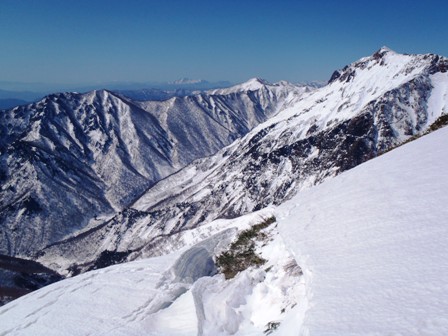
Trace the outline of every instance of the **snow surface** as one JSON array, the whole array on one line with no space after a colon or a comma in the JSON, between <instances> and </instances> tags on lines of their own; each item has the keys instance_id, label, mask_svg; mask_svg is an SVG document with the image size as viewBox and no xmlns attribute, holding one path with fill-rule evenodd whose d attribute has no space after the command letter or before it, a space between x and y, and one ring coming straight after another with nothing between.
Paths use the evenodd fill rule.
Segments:
<instances>
[{"instance_id":1,"label":"snow surface","mask_svg":"<svg viewBox=\"0 0 448 336\"><path fill-rule=\"evenodd\" d=\"M368 162L318 186L300 194L279 208L280 231L304 272L307 289L305 304L309 305L299 332L294 334L312 335L448 335L448 268L446 262L448 254L447 236L448 200L448 177L446 169L448 164L448 151L445 145L448 139L447 127ZM291 334L285 322L284 334ZM303 312L297 308L298 319Z\"/></svg>"}]
</instances>

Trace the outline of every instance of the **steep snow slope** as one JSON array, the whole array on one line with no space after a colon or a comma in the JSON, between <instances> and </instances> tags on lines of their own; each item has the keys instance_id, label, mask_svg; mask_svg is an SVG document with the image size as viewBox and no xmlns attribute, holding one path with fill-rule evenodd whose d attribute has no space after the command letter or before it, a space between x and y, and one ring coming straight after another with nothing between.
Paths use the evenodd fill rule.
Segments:
<instances>
[{"instance_id":1,"label":"steep snow slope","mask_svg":"<svg viewBox=\"0 0 448 336\"><path fill-rule=\"evenodd\" d=\"M448 253L446 220L448 216L448 177L446 170L448 163L448 128L444 128L384 155L296 196L278 209L281 233L304 272L307 289L308 308L300 330L294 325L297 335L448 335L448 297L446 257ZM284 333L289 334L285 323Z\"/></svg>"},{"instance_id":2,"label":"steep snow slope","mask_svg":"<svg viewBox=\"0 0 448 336\"><path fill-rule=\"evenodd\" d=\"M291 102L291 106L252 130L249 134L211 157L197 161L156 184L126 210L95 229L43 249L39 261L56 269L64 269L73 264L84 264L73 268L75 272L87 270L105 250L128 254L130 259L162 253L163 243L167 236L211 221L217 218L232 218L274 204L280 204L298 191L321 182L328 177L334 176L369 159L428 128L438 117L448 111L447 85L448 81L448 59L435 55L401 55L383 47L372 56L364 58L335 73L328 85L303 96L300 100ZM245 84L251 88L263 84L255 80Z\"/></svg>"},{"instance_id":3,"label":"steep snow slope","mask_svg":"<svg viewBox=\"0 0 448 336\"><path fill-rule=\"evenodd\" d=\"M283 84L275 85L262 83L252 90L244 83L219 93L206 93L160 102L135 102L107 91L95 91L84 94L68 93L50 95L39 102L2 112L0 116L0 227L0 253L11 255L28 255L49 244L59 240L71 233L98 225L113 212L121 210L151 185L194 160L214 153L282 109L289 100L306 92L307 88Z\"/></svg>"},{"instance_id":4,"label":"steep snow slope","mask_svg":"<svg viewBox=\"0 0 448 336\"><path fill-rule=\"evenodd\" d=\"M178 243L185 244L184 248L174 253L160 257L128 263L90 272L49 286L10 303L0 309L0 335L135 335L260 335L271 326L270 322L278 323L291 312L303 290L300 270L286 249L275 227L265 229L266 238L263 247L259 243L255 249L268 261L260 268L250 268L240 273L233 279L225 280L222 274L217 274L212 257L226 249L239 230L249 227L272 215L272 208L233 220L220 220L203 227L192 230L179 237Z\"/></svg>"}]
</instances>

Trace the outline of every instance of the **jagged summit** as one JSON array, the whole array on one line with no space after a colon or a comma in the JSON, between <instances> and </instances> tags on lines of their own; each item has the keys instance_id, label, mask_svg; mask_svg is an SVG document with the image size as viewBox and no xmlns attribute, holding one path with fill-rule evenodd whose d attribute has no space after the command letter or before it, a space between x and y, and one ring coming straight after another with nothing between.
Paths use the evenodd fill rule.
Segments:
<instances>
[{"instance_id":1,"label":"jagged summit","mask_svg":"<svg viewBox=\"0 0 448 336\"><path fill-rule=\"evenodd\" d=\"M272 84L265 80L260 78L252 78L247 81L238 85L244 90L256 90L262 87L262 86L271 85L273 85Z\"/></svg>"},{"instance_id":2,"label":"jagged summit","mask_svg":"<svg viewBox=\"0 0 448 336\"><path fill-rule=\"evenodd\" d=\"M228 93L235 92L253 91L258 90L266 86L272 86L272 84L265 80L260 78L252 78L247 81L233 86L228 88L220 89L209 90L208 92L210 93L217 94L224 94Z\"/></svg>"},{"instance_id":3,"label":"jagged summit","mask_svg":"<svg viewBox=\"0 0 448 336\"><path fill-rule=\"evenodd\" d=\"M368 58L372 58L377 59L375 60L381 59L387 55L394 55L399 54L388 47L387 46L383 46L378 50L371 56L367 57Z\"/></svg>"},{"instance_id":4,"label":"jagged summit","mask_svg":"<svg viewBox=\"0 0 448 336\"><path fill-rule=\"evenodd\" d=\"M378 54L393 53L397 53L391 49L390 48L386 46L382 46L379 50L374 53L374 54Z\"/></svg>"},{"instance_id":5,"label":"jagged summit","mask_svg":"<svg viewBox=\"0 0 448 336\"><path fill-rule=\"evenodd\" d=\"M272 85L271 83L264 79L258 77L254 77L243 83L246 84L255 84L268 85Z\"/></svg>"},{"instance_id":6,"label":"jagged summit","mask_svg":"<svg viewBox=\"0 0 448 336\"><path fill-rule=\"evenodd\" d=\"M389 78L383 87L392 87L396 85L401 81L409 78L409 74L412 77L418 76L425 71L434 73L445 68L448 63L447 58L432 54L401 54L394 51L389 48L384 46L372 55L363 58L346 66L340 70L336 70L332 75L328 83L334 83L335 81L344 82L349 82L355 79L361 81L366 77L362 74L371 73L383 74ZM372 83L366 85L377 85Z\"/></svg>"}]
</instances>

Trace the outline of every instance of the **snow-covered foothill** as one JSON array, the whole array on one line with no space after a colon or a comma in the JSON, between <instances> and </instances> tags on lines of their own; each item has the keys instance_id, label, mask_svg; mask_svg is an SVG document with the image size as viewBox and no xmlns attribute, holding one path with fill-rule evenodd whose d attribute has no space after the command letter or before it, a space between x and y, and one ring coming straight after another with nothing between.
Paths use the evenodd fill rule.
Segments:
<instances>
[{"instance_id":1,"label":"snow-covered foothill","mask_svg":"<svg viewBox=\"0 0 448 336\"><path fill-rule=\"evenodd\" d=\"M361 165L298 195L278 208L277 214L281 234L303 270L306 289L307 310L297 306L297 319L303 318L303 324L293 326L296 335L448 335L448 269L446 265L448 250L446 239L448 232L447 220L448 216L448 177L446 170L448 163L448 151L445 145L448 140L448 128L444 128ZM287 335L293 334L286 324L278 330Z\"/></svg>"}]
</instances>

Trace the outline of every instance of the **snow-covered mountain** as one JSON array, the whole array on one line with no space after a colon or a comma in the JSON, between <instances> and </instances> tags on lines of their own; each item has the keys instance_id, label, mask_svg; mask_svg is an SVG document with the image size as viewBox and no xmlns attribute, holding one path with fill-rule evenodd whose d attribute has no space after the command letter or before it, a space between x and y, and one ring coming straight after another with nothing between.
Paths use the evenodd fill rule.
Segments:
<instances>
[{"instance_id":1,"label":"snow-covered mountain","mask_svg":"<svg viewBox=\"0 0 448 336\"><path fill-rule=\"evenodd\" d=\"M448 59L435 55L401 55L383 47L372 56L363 58L334 73L328 85L305 95L264 123L256 127L244 137L211 157L198 160L176 173L160 181L122 212L94 227L45 248L39 255L39 261L58 270L69 268L72 273L80 272L106 264L166 253L166 239L184 231L210 222L218 218L232 218L272 205L277 205L290 198L299 191L319 183L378 155L424 131L442 115L448 112ZM264 85L256 80L244 84L251 88Z\"/></svg>"},{"instance_id":2,"label":"snow-covered mountain","mask_svg":"<svg viewBox=\"0 0 448 336\"><path fill-rule=\"evenodd\" d=\"M69 234L97 226L107 218L128 205L151 185L196 159L213 154L288 105L291 99L295 99L309 90L305 87L264 83L252 89L243 84L215 93L206 92L181 98L177 97L161 102L136 102L109 91L93 91L85 94L71 93L53 94L36 103L4 111L0 116L0 215L0 254L28 256L49 244L59 241Z\"/></svg>"},{"instance_id":3,"label":"snow-covered mountain","mask_svg":"<svg viewBox=\"0 0 448 336\"><path fill-rule=\"evenodd\" d=\"M231 220L222 219L178 234L176 239L166 239L171 251L176 243L182 248L163 256L136 261L89 272L54 284L23 297L0 308L0 334L5 335L209 335L431 335L435 336L448 334L446 281L448 270L444 265L448 249L445 239L448 233L447 218L448 180L446 175L448 128L444 128L361 165L296 196L276 209L265 209ZM256 254L263 261L248 266L233 277L226 278L219 263L223 255L239 260L231 251L239 251L237 242L247 242L253 252L243 251L245 255ZM265 220L277 216L276 222Z\"/></svg>"}]
</instances>

